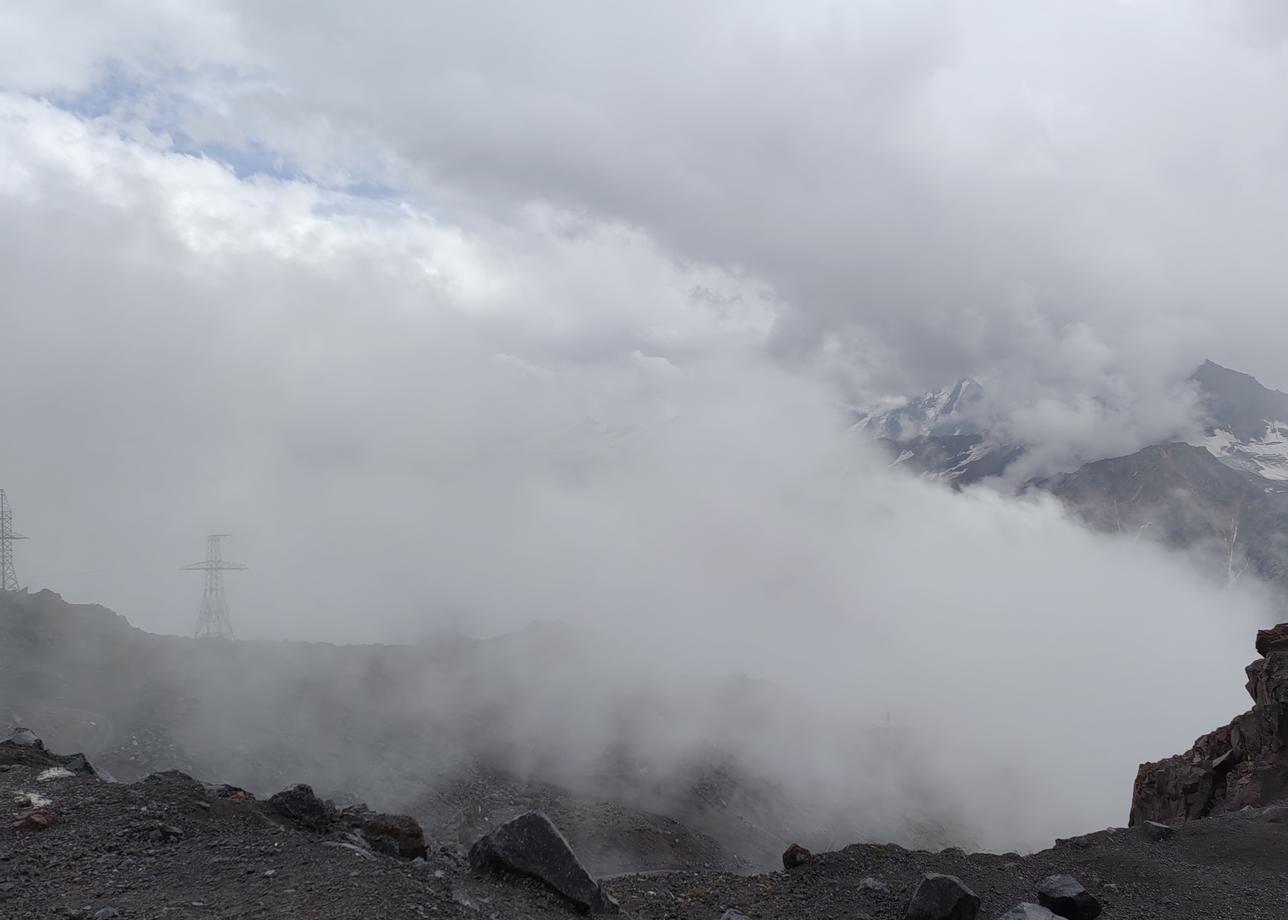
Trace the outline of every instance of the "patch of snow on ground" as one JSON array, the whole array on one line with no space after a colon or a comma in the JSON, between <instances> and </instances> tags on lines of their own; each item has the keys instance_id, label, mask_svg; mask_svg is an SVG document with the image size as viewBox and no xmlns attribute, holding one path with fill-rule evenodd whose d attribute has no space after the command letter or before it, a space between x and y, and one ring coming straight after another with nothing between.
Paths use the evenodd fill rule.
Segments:
<instances>
[{"instance_id":1,"label":"patch of snow on ground","mask_svg":"<svg viewBox=\"0 0 1288 920\"><path fill-rule=\"evenodd\" d=\"M74 777L75 773L63 767L51 767L39 773L36 778L37 782L47 782L59 779Z\"/></svg>"}]
</instances>

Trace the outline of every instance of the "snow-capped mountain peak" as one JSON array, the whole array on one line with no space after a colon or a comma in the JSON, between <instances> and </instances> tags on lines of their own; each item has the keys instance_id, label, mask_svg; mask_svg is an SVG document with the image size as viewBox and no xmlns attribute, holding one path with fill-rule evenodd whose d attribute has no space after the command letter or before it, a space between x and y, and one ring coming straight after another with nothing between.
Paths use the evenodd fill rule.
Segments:
<instances>
[{"instance_id":1,"label":"snow-capped mountain peak","mask_svg":"<svg viewBox=\"0 0 1288 920\"><path fill-rule=\"evenodd\" d=\"M999 474L1024 450L1018 445L996 443L987 436L984 415L984 388L972 378L963 378L950 388L929 392L890 409L861 415L854 427L887 449L892 466L901 466L927 477L944 480L959 488Z\"/></svg>"},{"instance_id":2,"label":"snow-capped mountain peak","mask_svg":"<svg viewBox=\"0 0 1288 920\"><path fill-rule=\"evenodd\" d=\"M979 425L973 414L982 406L983 388L977 381L964 377L950 388L928 392L886 411L864 414L855 426L876 438L886 438L898 443L929 436L980 434Z\"/></svg>"}]
</instances>

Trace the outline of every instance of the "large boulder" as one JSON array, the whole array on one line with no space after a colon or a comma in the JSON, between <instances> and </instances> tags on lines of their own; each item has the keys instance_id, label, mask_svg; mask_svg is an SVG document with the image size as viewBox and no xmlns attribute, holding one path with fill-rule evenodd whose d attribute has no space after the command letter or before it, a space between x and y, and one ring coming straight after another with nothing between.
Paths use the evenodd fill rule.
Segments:
<instances>
[{"instance_id":1,"label":"large boulder","mask_svg":"<svg viewBox=\"0 0 1288 920\"><path fill-rule=\"evenodd\" d=\"M1102 908L1100 902L1086 890L1084 886L1070 875L1052 875L1042 880L1037 887L1040 905L1053 913L1070 920L1093 920L1100 915Z\"/></svg>"},{"instance_id":2,"label":"large boulder","mask_svg":"<svg viewBox=\"0 0 1288 920\"><path fill-rule=\"evenodd\" d=\"M539 812L528 812L513 819L476 841L469 853L470 864L475 870L510 872L538 879L574 904L581 913L615 914L620 911L619 906L588 873L562 834L546 816Z\"/></svg>"},{"instance_id":3,"label":"large boulder","mask_svg":"<svg viewBox=\"0 0 1288 920\"><path fill-rule=\"evenodd\" d=\"M1198 738L1189 751L1154 763L1141 764L1135 781L1129 823L1134 826L1152 822L1174 825L1201 818L1265 805L1288 796L1288 622L1257 633L1256 648L1264 656L1246 667L1247 689L1254 702L1253 708L1226 725Z\"/></svg>"},{"instance_id":4,"label":"large boulder","mask_svg":"<svg viewBox=\"0 0 1288 920\"><path fill-rule=\"evenodd\" d=\"M955 876L926 873L916 889L905 913L905 920L976 920L980 907L980 898Z\"/></svg>"}]
</instances>

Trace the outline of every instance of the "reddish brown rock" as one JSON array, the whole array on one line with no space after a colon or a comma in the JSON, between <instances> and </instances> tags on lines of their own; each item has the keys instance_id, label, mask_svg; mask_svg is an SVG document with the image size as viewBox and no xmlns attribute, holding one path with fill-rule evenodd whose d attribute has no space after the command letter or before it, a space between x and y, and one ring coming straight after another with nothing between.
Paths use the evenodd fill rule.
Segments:
<instances>
[{"instance_id":1,"label":"reddish brown rock","mask_svg":"<svg viewBox=\"0 0 1288 920\"><path fill-rule=\"evenodd\" d=\"M1263 657L1267 656L1273 651L1288 651L1288 623L1282 623L1268 629L1258 631L1255 645L1257 653Z\"/></svg>"},{"instance_id":2,"label":"reddish brown rock","mask_svg":"<svg viewBox=\"0 0 1288 920\"><path fill-rule=\"evenodd\" d=\"M1188 752L1139 767L1134 787L1129 823L1134 826L1150 821L1172 825L1252 806L1261 806L1288 796L1288 622L1257 633L1257 648L1266 654L1246 668L1247 688L1255 706L1226 725L1199 738Z\"/></svg>"},{"instance_id":3,"label":"reddish brown rock","mask_svg":"<svg viewBox=\"0 0 1288 920\"><path fill-rule=\"evenodd\" d=\"M782 862L785 869L790 870L804 864L812 858L812 852L796 843L792 843L784 852L782 856Z\"/></svg>"},{"instance_id":4,"label":"reddish brown rock","mask_svg":"<svg viewBox=\"0 0 1288 920\"><path fill-rule=\"evenodd\" d=\"M340 815L344 823L358 830L375 851L404 859L427 858L427 846L422 828L416 820L406 815L396 815L372 812L364 806L356 806L345 809Z\"/></svg>"},{"instance_id":5,"label":"reddish brown rock","mask_svg":"<svg viewBox=\"0 0 1288 920\"><path fill-rule=\"evenodd\" d=\"M57 822L57 816L54 812L43 809L28 809L13 814L14 821L13 826L16 831L43 831Z\"/></svg>"}]
</instances>

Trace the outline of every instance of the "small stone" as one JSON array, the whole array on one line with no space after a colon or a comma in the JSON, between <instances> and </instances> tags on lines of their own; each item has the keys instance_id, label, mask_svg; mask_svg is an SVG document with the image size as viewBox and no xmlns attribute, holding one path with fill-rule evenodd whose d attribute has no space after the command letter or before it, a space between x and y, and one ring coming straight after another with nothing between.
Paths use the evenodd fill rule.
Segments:
<instances>
[{"instance_id":1,"label":"small stone","mask_svg":"<svg viewBox=\"0 0 1288 920\"><path fill-rule=\"evenodd\" d=\"M1017 905L1001 916L998 920L1059 920L1059 916L1045 907L1035 904L1026 902Z\"/></svg>"},{"instance_id":2,"label":"small stone","mask_svg":"<svg viewBox=\"0 0 1288 920\"><path fill-rule=\"evenodd\" d=\"M1262 809L1257 817L1269 823L1288 823L1288 806L1277 805L1273 805Z\"/></svg>"},{"instance_id":3,"label":"small stone","mask_svg":"<svg viewBox=\"0 0 1288 920\"><path fill-rule=\"evenodd\" d=\"M955 876L926 873L914 892L905 914L905 920L976 920L980 907L980 898Z\"/></svg>"},{"instance_id":4,"label":"small stone","mask_svg":"<svg viewBox=\"0 0 1288 920\"><path fill-rule=\"evenodd\" d=\"M273 878L277 873L277 871L273 869L269 869L263 872L263 876L267 878Z\"/></svg>"},{"instance_id":5,"label":"small stone","mask_svg":"<svg viewBox=\"0 0 1288 920\"><path fill-rule=\"evenodd\" d=\"M1037 887L1040 905L1053 913L1070 920L1093 920L1100 915L1102 908L1098 900L1088 892L1084 886L1070 875L1052 875L1042 880Z\"/></svg>"},{"instance_id":6,"label":"small stone","mask_svg":"<svg viewBox=\"0 0 1288 920\"><path fill-rule=\"evenodd\" d=\"M93 915L93 920L114 920L122 915L117 909L110 907L105 907L96 911Z\"/></svg>"},{"instance_id":7,"label":"small stone","mask_svg":"<svg viewBox=\"0 0 1288 920\"><path fill-rule=\"evenodd\" d=\"M812 857L812 853L807 849L796 843L792 843L784 852L782 856L782 863L785 870L790 870L798 867L809 861Z\"/></svg>"},{"instance_id":8,"label":"small stone","mask_svg":"<svg viewBox=\"0 0 1288 920\"><path fill-rule=\"evenodd\" d=\"M858 887L862 890L866 890L882 892L886 891L890 888L888 884L872 877L866 877L860 880Z\"/></svg>"},{"instance_id":9,"label":"small stone","mask_svg":"<svg viewBox=\"0 0 1288 920\"><path fill-rule=\"evenodd\" d=\"M1159 841L1169 838L1175 833L1175 829L1167 824L1151 821L1144 821L1142 826L1147 837L1152 840Z\"/></svg>"},{"instance_id":10,"label":"small stone","mask_svg":"<svg viewBox=\"0 0 1288 920\"><path fill-rule=\"evenodd\" d=\"M427 858L428 852L422 828L416 820L407 815L395 815L372 812L363 805L344 809L340 816L343 822L358 830L366 842L372 849L385 855L407 859Z\"/></svg>"},{"instance_id":11,"label":"small stone","mask_svg":"<svg viewBox=\"0 0 1288 920\"><path fill-rule=\"evenodd\" d=\"M733 909L727 909L721 916L720 920L751 920L745 914Z\"/></svg>"},{"instance_id":12,"label":"small stone","mask_svg":"<svg viewBox=\"0 0 1288 920\"><path fill-rule=\"evenodd\" d=\"M14 821L13 826L16 831L43 831L57 822L57 815L52 811L40 809L29 809L13 814Z\"/></svg>"}]
</instances>

